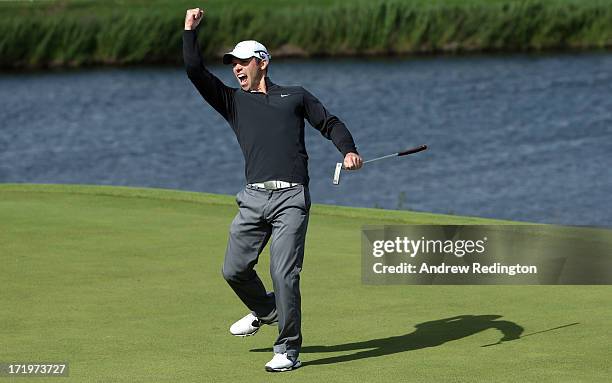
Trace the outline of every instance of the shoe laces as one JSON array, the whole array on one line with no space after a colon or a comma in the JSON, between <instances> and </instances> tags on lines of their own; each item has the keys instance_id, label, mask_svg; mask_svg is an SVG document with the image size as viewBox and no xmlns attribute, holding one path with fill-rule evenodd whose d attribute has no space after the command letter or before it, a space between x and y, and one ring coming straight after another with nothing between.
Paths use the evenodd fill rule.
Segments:
<instances>
[{"instance_id":1,"label":"shoe laces","mask_svg":"<svg viewBox=\"0 0 612 383\"><path fill-rule=\"evenodd\" d=\"M293 358L287 355L287 353L275 353L273 360L275 359L278 360L288 360L294 364L297 358Z\"/></svg>"}]
</instances>

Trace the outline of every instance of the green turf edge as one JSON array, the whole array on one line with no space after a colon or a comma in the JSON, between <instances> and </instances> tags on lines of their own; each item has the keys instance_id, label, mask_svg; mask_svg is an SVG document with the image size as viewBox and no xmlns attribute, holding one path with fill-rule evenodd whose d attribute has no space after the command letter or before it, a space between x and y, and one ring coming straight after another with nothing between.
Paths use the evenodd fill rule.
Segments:
<instances>
[{"instance_id":1,"label":"green turf edge","mask_svg":"<svg viewBox=\"0 0 612 383\"><path fill-rule=\"evenodd\" d=\"M43 184L8 183L0 185L0 192L54 193L94 195L127 198L138 198L164 200L231 206L235 204L235 196L209 193L184 191L158 188L142 188L118 186L85 185L73 184ZM486 218L448 215L409 211L405 210L401 211L371 208L360 208L321 204L312 204L311 215L317 215L356 218L365 218L382 220L399 223L420 224L530 224L526 222L490 219Z\"/></svg>"}]
</instances>

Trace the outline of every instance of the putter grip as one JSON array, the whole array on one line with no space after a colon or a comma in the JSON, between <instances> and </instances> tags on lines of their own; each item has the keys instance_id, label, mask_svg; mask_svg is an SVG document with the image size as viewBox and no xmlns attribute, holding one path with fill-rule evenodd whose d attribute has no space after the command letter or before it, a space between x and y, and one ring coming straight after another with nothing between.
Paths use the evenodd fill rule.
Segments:
<instances>
[{"instance_id":1,"label":"putter grip","mask_svg":"<svg viewBox=\"0 0 612 383\"><path fill-rule=\"evenodd\" d=\"M427 145L422 145L411 149L409 149L402 151L397 154L398 156L402 156L416 153L427 149Z\"/></svg>"}]
</instances>

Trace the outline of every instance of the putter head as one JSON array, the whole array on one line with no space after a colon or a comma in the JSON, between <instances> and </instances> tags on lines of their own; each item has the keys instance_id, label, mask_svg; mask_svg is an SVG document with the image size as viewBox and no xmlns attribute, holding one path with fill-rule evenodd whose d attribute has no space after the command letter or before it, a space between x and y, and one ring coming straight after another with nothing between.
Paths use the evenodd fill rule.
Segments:
<instances>
[{"instance_id":1,"label":"putter head","mask_svg":"<svg viewBox=\"0 0 612 383\"><path fill-rule=\"evenodd\" d=\"M342 168L343 164L341 163L337 163L335 169L333 180L333 184L336 185L338 185L340 181L340 175Z\"/></svg>"}]
</instances>

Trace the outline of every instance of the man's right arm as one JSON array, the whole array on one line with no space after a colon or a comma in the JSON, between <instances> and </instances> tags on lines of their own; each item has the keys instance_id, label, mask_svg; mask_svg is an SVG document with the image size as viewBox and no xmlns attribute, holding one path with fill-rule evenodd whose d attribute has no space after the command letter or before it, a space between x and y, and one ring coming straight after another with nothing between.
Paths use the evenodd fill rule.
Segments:
<instances>
[{"instance_id":1,"label":"man's right arm","mask_svg":"<svg viewBox=\"0 0 612 383\"><path fill-rule=\"evenodd\" d=\"M183 55L186 71L189 78L199 92L208 103L227 120L229 121L232 115L234 89L226 86L218 78L208 71L204 65L197 39L196 29L200 22L203 16L203 11L199 9L191 9L187 11L185 23L185 29L183 33Z\"/></svg>"}]
</instances>

